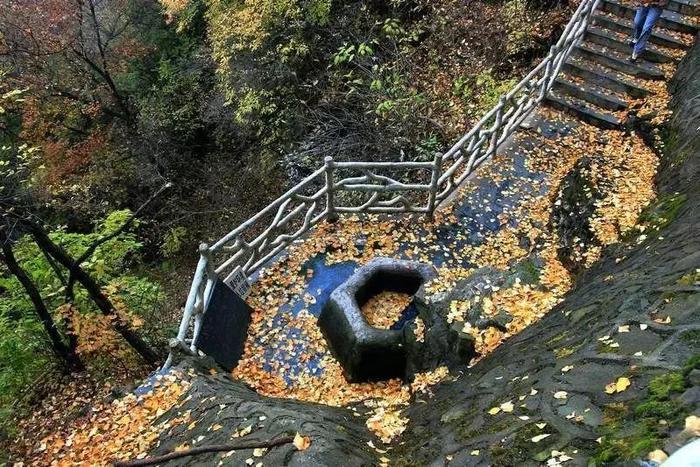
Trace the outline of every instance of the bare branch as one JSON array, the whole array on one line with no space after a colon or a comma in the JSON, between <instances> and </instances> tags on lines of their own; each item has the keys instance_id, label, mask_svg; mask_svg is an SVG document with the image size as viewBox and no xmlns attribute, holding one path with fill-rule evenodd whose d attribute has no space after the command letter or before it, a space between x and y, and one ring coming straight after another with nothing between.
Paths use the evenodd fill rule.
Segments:
<instances>
[{"instance_id":1,"label":"bare branch","mask_svg":"<svg viewBox=\"0 0 700 467\"><path fill-rule=\"evenodd\" d=\"M118 461L114 463L114 467L139 467L159 464L176 459L200 454L218 452L225 452L242 449L271 448L294 442L294 436L286 436L267 441L253 441L220 445L209 445L201 446L185 450L172 452L164 455L145 458L138 460L123 462Z\"/></svg>"}]
</instances>

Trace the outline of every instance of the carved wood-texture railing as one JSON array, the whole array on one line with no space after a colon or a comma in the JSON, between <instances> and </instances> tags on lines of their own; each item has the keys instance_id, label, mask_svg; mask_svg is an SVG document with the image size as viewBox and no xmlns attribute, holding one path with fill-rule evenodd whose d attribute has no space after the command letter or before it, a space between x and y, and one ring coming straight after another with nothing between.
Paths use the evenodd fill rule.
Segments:
<instances>
[{"instance_id":1,"label":"carved wood-texture railing","mask_svg":"<svg viewBox=\"0 0 700 467\"><path fill-rule=\"evenodd\" d=\"M174 349L197 355L196 341L211 290L218 277L225 277L236 268L249 278L265 264L319 223L326 220L335 220L344 213L421 213L429 216L485 161L495 155L499 146L510 137L548 94L563 64L583 36L599 0L583 0L576 9L557 43L552 46L547 56L515 86L467 133L446 153L436 155L432 162L340 162L326 157L324 165L254 216L210 246L205 244L200 245L200 258L188 297L177 337L171 340L171 352L165 367L172 363ZM216 261L219 256L225 257L221 262Z\"/></svg>"}]
</instances>

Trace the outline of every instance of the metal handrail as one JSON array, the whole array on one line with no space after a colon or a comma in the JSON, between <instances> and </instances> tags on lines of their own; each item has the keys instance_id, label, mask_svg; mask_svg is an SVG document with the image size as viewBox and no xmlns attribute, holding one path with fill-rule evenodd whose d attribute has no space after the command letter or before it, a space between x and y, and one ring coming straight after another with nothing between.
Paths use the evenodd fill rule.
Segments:
<instances>
[{"instance_id":1,"label":"metal handrail","mask_svg":"<svg viewBox=\"0 0 700 467\"><path fill-rule=\"evenodd\" d=\"M591 17L600 0L583 0L578 6L556 44L552 46L547 56L507 93L453 146L443 154L437 154L431 162L341 162L327 156L321 167L255 215L210 246L203 243L200 247L200 258L186 303L177 337L171 340L171 352L164 367L171 366L175 349L197 355L196 343L210 293L218 277L237 269L246 277L250 277L293 242L324 220L335 221L340 213L420 213L432 217L436 209L485 161L495 155L498 147L506 141L549 93L563 64L585 33ZM399 180L397 175L390 176L377 171L391 172L430 171L429 184L414 181L409 183ZM362 204L355 206L343 206L338 195L351 192L363 194L366 198ZM225 253L228 257L218 266L214 265L213 255ZM352 177L337 178L338 171L353 171ZM410 196L428 194L424 204ZM265 218L271 216L272 220L265 223Z\"/></svg>"}]
</instances>

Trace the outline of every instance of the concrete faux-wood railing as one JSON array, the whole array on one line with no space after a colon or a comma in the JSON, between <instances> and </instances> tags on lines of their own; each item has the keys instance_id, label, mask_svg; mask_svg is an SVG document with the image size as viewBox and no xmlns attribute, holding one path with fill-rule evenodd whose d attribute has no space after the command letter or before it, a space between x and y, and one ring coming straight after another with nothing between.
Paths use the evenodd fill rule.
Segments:
<instances>
[{"instance_id":1,"label":"concrete faux-wood railing","mask_svg":"<svg viewBox=\"0 0 700 467\"><path fill-rule=\"evenodd\" d=\"M550 92L565 61L583 37L600 0L583 0L576 9L557 43L552 46L547 56L515 86L467 133L446 153L436 155L432 162L340 162L327 157L324 165L258 213L212 245L200 244L200 258L194 276L177 336L171 340L171 351L164 367L171 366L176 350L198 355L196 342L214 285L219 277L229 277L234 272L249 278L265 264L320 222L337 220L341 213L421 213L431 217L437 208L485 161L495 155L498 147L508 139Z\"/></svg>"}]
</instances>

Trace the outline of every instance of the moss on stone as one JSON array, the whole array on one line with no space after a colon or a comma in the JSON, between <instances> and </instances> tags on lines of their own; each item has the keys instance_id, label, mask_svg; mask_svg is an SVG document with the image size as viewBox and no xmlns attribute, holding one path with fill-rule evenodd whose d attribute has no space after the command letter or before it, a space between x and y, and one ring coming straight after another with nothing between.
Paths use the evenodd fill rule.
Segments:
<instances>
[{"instance_id":1,"label":"moss on stone","mask_svg":"<svg viewBox=\"0 0 700 467\"><path fill-rule=\"evenodd\" d=\"M540 280L541 269L535 262L531 257L515 265L515 276L520 278L523 283L530 284L538 284Z\"/></svg>"},{"instance_id":2,"label":"moss on stone","mask_svg":"<svg viewBox=\"0 0 700 467\"><path fill-rule=\"evenodd\" d=\"M456 417L450 419L448 423L456 433L456 438L460 440L467 440L484 433L479 430L472 429L472 425L475 417L477 408L473 406L471 409Z\"/></svg>"},{"instance_id":3,"label":"moss on stone","mask_svg":"<svg viewBox=\"0 0 700 467\"><path fill-rule=\"evenodd\" d=\"M597 349L596 349L598 353L611 353L615 354L620 352L620 347L614 347L608 344L601 342L597 344Z\"/></svg>"},{"instance_id":4,"label":"moss on stone","mask_svg":"<svg viewBox=\"0 0 700 467\"><path fill-rule=\"evenodd\" d=\"M657 233L664 229L677 217L680 210L688 198L685 194L675 194L673 195L662 195L654 202L645 208L639 216L639 225L646 225L645 233ZM634 235L641 233L638 230L634 229Z\"/></svg>"},{"instance_id":5,"label":"moss on stone","mask_svg":"<svg viewBox=\"0 0 700 467\"><path fill-rule=\"evenodd\" d=\"M649 384L649 396L655 400L660 400L667 399L672 392L682 392L685 387L684 379L682 374L677 372L672 372L657 377L651 380Z\"/></svg>"},{"instance_id":6,"label":"moss on stone","mask_svg":"<svg viewBox=\"0 0 700 467\"><path fill-rule=\"evenodd\" d=\"M532 423L520 428L514 435L512 441L507 438L504 445L494 445L490 447L491 460L493 465L519 465L527 459L532 457L532 450L542 447L532 442L532 437L542 434L542 430L537 428L536 424Z\"/></svg>"},{"instance_id":7,"label":"moss on stone","mask_svg":"<svg viewBox=\"0 0 700 467\"><path fill-rule=\"evenodd\" d=\"M584 345L584 341L578 344L570 347L562 347L554 350L555 358L560 359L565 358L570 356L580 349Z\"/></svg>"},{"instance_id":8,"label":"moss on stone","mask_svg":"<svg viewBox=\"0 0 700 467\"><path fill-rule=\"evenodd\" d=\"M677 282L678 285L689 286L696 285L694 284L700 283L700 270L695 270L681 277Z\"/></svg>"},{"instance_id":9,"label":"moss on stone","mask_svg":"<svg viewBox=\"0 0 700 467\"><path fill-rule=\"evenodd\" d=\"M559 342L564 339L568 336L568 331L565 331L561 333L548 340L546 343L547 346L551 346Z\"/></svg>"},{"instance_id":10,"label":"moss on stone","mask_svg":"<svg viewBox=\"0 0 700 467\"><path fill-rule=\"evenodd\" d=\"M700 356L693 356L680 372L670 372L657 376L650 381L646 396L642 399L630 405L618 403L605 406L603 421L600 430L603 437L594 459L598 463L616 462L641 458L649 452L660 447L664 438L668 436L668 431L665 427L681 427L690 409L682 404L676 396L689 387L686 377L693 369L700 365Z\"/></svg>"}]
</instances>

